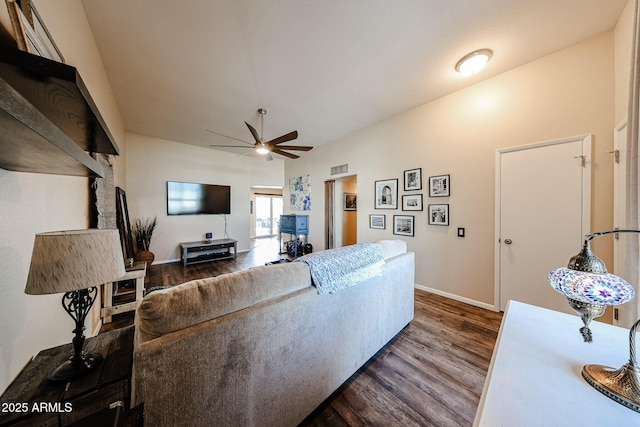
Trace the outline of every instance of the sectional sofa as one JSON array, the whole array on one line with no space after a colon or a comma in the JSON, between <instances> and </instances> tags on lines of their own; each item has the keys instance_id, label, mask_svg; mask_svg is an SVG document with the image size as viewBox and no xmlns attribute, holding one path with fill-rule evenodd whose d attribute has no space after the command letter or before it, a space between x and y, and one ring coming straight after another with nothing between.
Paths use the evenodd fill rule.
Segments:
<instances>
[{"instance_id":1,"label":"sectional sofa","mask_svg":"<svg viewBox=\"0 0 640 427\"><path fill-rule=\"evenodd\" d=\"M132 400L132 405L143 404L145 426L295 426L302 421L413 319L415 255L407 251L405 241L378 241L373 245L380 254L379 272L341 289L321 294L312 277L312 267L303 261L257 267L217 277L197 280L146 295L137 309ZM342 260L341 248L314 254ZM357 268L350 263L344 274L350 275Z\"/></svg>"}]
</instances>

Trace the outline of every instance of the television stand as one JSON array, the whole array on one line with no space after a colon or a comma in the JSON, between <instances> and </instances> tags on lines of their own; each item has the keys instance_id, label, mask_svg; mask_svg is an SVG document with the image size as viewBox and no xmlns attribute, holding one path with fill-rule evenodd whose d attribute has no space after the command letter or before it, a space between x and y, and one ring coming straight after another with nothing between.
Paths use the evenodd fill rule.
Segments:
<instances>
[{"instance_id":1,"label":"television stand","mask_svg":"<svg viewBox=\"0 0 640 427\"><path fill-rule=\"evenodd\" d=\"M189 264L225 259L236 259L237 251L237 241L233 239L219 239L215 240L208 240L193 242L180 242L183 266L185 267ZM231 252L231 248L233 248L233 253ZM227 251L220 251L225 249Z\"/></svg>"}]
</instances>

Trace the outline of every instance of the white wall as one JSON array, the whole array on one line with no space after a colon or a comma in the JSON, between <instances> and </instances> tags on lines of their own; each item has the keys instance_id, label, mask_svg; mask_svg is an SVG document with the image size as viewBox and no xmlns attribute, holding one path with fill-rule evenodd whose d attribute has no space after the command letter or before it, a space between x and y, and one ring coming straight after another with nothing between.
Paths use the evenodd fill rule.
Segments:
<instances>
[{"instance_id":1,"label":"white wall","mask_svg":"<svg viewBox=\"0 0 640 427\"><path fill-rule=\"evenodd\" d=\"M238 156L232 153L200 147L134 134L127 134L127 177L126 194L131 222L136 217L157 217L158 225L150 246L151 251L156 255L155 262L174 261L180 259L179 243L202 240L207 232L212 232L214 239L224 238L225 216L219 215L201 215L167 216L166 211L166 181L193 182L224 185L230 185L232 201L231 214L226 216L228 237L238 240L238 251L248 250L251 230L249 207L252 186L283 186L284 166L282 159L268 162L261 158L249 156Z\"/></svg>"},{"instance_id":2,"label":"white wall","mask_svg":"<svg viewBox=\"0 0 640 427\"><path fill-rule=\"evenodd\" d=\"M35 234L47 231L88 228L88 178L12 172L0 169L0 343L0 390L4 389L30 358L42 349L70 342L72 338L73 322L60 305L62 295L38 296L24 295L24 288L29 267ZM78 68L83 80L106 121L118 145L124 147L124 128L107 80L80 1L76 0L58 0L54 2L34 1L37 8L68 63ZM0 8L0 23L9 33L13 34L4 5ZM123 168L116 168L116 179L124 180ZM88 324L87 336L93 332Z\"/></svg>"},{"instance_id":3,"label":"white wall","mask_svg":"<svg viewBox=\"0 0 640 427\"><path fill-rule=\"evenodd\" d=\"M633 30L633 16L634 0L629 0L622 13L619 19L614 32L615 36L615 123L617 124L627 118L628 103L629 97L629 84L631 61Z\"/></svg>"},{"instance_id":4,"label":"white wall","mask_svg":"<svg viewBox=\"0 0 640 427\"><path fill-rule=\"evenodd\" d=\"M589 133L594 134L594 164L592 229L609 229L612 221L612 160L605 152L611 150L614 121L614 42L612 31L401 114L342 139L314 149L297 160L286 162L286 179L310 173L312 181L312 210L310 214L310 241L317 247L323 244L323 181L330 178L330 166L349 163L349 173L358 175L358 241L370 241L389 238L400 238L407 241L409 250L416 252L416 283L483 304L493 305L495 153L498 149ZM415 238L392 235L393 215L403 211L374 210L374 180L395 178L399 180L399 198L403 193L403 170L422 167L425 211L416 213ZM429 199L427 187L428 176L451 174L451 198ZM450 203L450 227L428 226L426 208L429 203ZM368 216L373 213L387 215L387 230L376 230L368 228ZM611 242L603 241L597 250L606 262L611 259ZM466 238L457 238L457 227L466 227Z\"/></svg>"}]
</instances>

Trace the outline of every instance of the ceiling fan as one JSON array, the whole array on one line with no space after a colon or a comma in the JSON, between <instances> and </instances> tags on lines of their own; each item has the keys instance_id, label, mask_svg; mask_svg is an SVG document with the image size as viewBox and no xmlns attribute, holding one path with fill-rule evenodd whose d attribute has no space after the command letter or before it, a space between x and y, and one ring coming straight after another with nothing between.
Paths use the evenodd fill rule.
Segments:
<instances>
[{"instance_id":1,"label":"ceiling fan","mask_svg":"<svg viewBox=\"0 0 640 427\"><path fill-rule=\"evenodd\" d=\"M252 147L258 154L265 155L267 160L273 160L272 153L278 154L292 159L296 159L300 156L287 151L308 151L314 148L309 146L289 145L279 145L295 139L299 136L297 131L293 131L269 141L265 141L263 135L263 126L264 116L268 111L263 108L256 110L261 118L261 131L259 135L255 128L247 122L245 122L255 140L255 143L251 143L213 131L207 129L209 132L242 142ZM212 147L220 147L249 148L236 145L209 145Z\"/></svg>"}]
</instances>

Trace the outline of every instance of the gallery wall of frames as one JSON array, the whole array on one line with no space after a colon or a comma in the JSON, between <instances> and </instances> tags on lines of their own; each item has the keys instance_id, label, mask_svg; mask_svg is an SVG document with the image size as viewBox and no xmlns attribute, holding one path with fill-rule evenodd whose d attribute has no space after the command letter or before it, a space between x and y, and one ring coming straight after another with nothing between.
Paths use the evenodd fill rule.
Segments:
<instances>
[{"instance_id":1,"label":"gallery wall of frames","mask_svg":"<svg viewBox=\"0 0 640 427\"><path fill-rule=\"evenodd\" d=\"M392 215L393 235L415 237L415 216L409 212L424 211L424 202L422 168L416 168L403 171L403 194L399 196L399 178L384 179L375 181L375 210L400 210L404 213ZM428 199L427 210L428 224L436 226L449 226L450 212L449 203L441 203L439 198L448 198L451 194L451 179L449 174L428 176ZM383 213L370 214L369 225L371 229L386 229L387 215Z\"/></svg>"}]
</instances>

